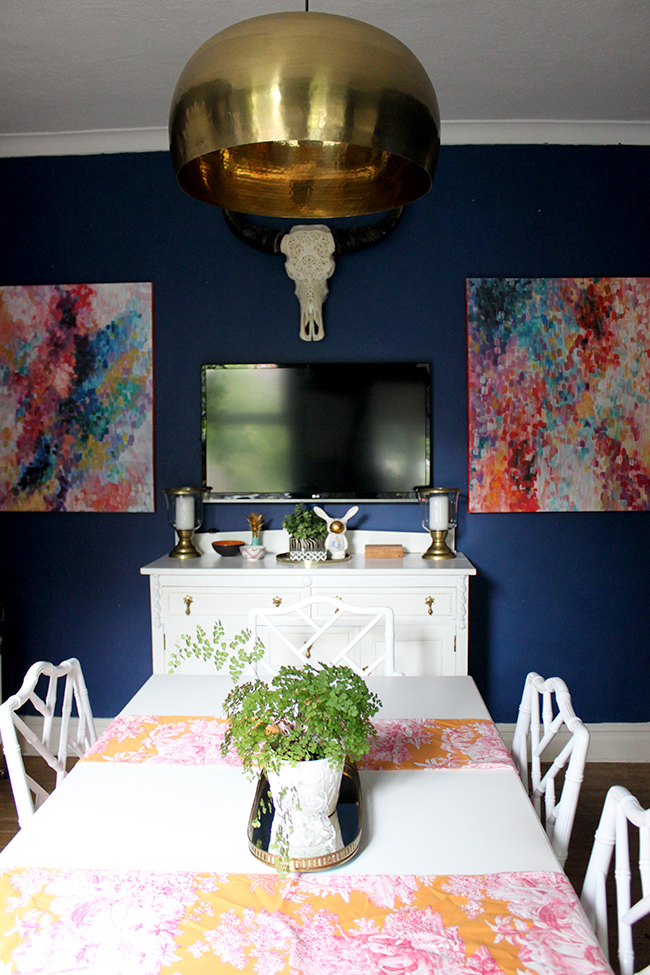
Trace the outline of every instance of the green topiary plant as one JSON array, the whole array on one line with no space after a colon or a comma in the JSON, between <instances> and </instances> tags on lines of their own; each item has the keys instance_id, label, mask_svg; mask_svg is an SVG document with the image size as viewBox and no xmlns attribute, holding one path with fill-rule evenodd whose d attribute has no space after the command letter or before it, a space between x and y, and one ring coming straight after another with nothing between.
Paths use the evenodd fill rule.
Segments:
<instances>
[{"instance_id":1,"label":"green topiary plant","mask_svg":"<svg viewBox=\"0 0 650 975\"><path fill-rule=\"evenodd\" d=\"M368 752L370 739L377 735L371 719L381 705L378 696L371 692L363 679L346 665L323 665L318 669L306 664L302 667L282 666L270 685L258 679L233 688L223 703L223 710L230 723L221 749L225 755L232 747L236 750L246 771L255 774L261 770L275 772L284 761L293 764L318 759L330 759L333 764L342 763L347 755L355 760Z\"/></svg>"},{"instance_id":2,"label":"green topiary plant","mask_svg":"<svg viewBox=\"0 0 650 975\"><path fill-rule=\"evenodd\" d=\"M295 505L293 513L286 515L283 520L282 525L289 535L298 540L311 539L326 539L328 532L327 523L315 513L313 509L307 509L302 501Z\"/></svg>"}]
</instances>

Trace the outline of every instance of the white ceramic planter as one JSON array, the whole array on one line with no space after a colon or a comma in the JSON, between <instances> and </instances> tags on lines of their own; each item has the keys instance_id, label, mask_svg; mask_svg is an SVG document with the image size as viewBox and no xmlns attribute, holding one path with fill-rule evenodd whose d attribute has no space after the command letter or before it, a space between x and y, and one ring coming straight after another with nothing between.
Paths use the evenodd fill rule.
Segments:
<instances>
[{"instance_id":1,"label":"white ceramic planter","mask_svg":"<svg viewBox=\"0 0 650 975\"><path fill-rule=\"evenodd\" d=\"M312 794L315 798L321 793L324 797L328 817L335 812L339 794L343 768L343 762L334 767L328 759L300 762L295 765L285 764L277 773L269 772L268 779L275 805L281 804L282 791L286 789L286 796L290 796L292 788L298 790L304 795Z\"/></svg>"},{"instance_id":2,"label":"white ceramic planter","mask_svg":"<svg viewBox=\"0 0 650 975\"><path fill-rule=\"evenodd\" d=\"M292 858L305 858L323 856L334 852L341 841L340 829L336 809L340 788L343 766L334 766L326 759L283 766L278 773L269 773L268 778L274 805L276 811L271 832L271 846L279 842L279 829L281 828L286 838L285 854Z\"/></svg>"}]
</instances>

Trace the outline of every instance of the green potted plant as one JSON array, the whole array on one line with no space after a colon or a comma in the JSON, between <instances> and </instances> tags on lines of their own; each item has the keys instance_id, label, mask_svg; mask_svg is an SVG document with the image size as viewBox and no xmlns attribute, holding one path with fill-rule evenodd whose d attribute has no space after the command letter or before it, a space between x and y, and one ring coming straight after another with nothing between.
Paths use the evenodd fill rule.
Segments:
<instances>
[{"instance_id":1,"label":"green potted plant","mask_svg":"<svg viewBox=\"0 0 650 975\"><path fill-rule=\"evenodd\" d=\"M238 683L246 668L250 671L264 655L264 646L259 637L251 647L250 630L243 630L227 643L223 624L216 620L211 640L200 625L196 629L196 636L181 634L180 640L168 663L168 673L173 674L185 660L194 659L212 663L218 672L227 665L234 686L221 706L230 723L222 747L225 755L231 748L236 750L246 771L254 775L261 771L274 773L283 765L325 760L342 767L346 757L355 760L368 752L371 738L377 735L371 719L382 705L377 695L370 691L362 677L345 664L326 664L297 666L283 665L269 684L258 678L243 684Z\"/></svg>"},{"instance_id":2,"label":"green potted plant","mask_svg":"<svg viewBox=\"0 0 650 975\"><path fill-rule=\"evenodd\" d=\"M368 752L370 740L376 735L371 719L380 707L379 697L369 690L363 678L346 665L321 665L317 668L308 664L301 667L283 665L269 684L259 679L234 686L223 703L223 712L230 721L222 748L225 754L234 748L247 772L277 772L282 765L319 760L326 760L342 768L346 756L354 760Z\"/></svg>"},{"instance_id":3,"label":"green potted plant","mask_svg":"<svg viewBox=\"0 0 650 975\"><path fill-rule=\"evenodd\" d=\"M212 662L218 672L227 664L234 686L221 705L229 723L222 746L223 755L235 749L246 773L254 777L264 772L268 781L275 811L273 847L277 851L277 869L286 869L290 859L300 845L310 850L325 837L327 844L334 841L335 828L330 821L336 809L345 759L355 760L367 753L376 731L371 720L381 706L380 700L367 686L363 678L346 665L327 664L281 667L270 684L257 678L238 684L246 668L250 671L264 654L264 646L259 639L251 646L250 631L244 630L227 643L222 624L217 620L211 640L199 626L194 637L184 633L169 661L169 673L175 672L185 660L193 658ZM300 832L302 844L292 845L292 839Z\"/></svg>"},{"instance_id":4,"label":"green potted plant","mask_svg":"<svg viewBox=\"0 0 650 975\"><path fill-rule=\"evenodd\" d=\"M377 734L371 720L381 703L362 678L346 665L294 666L284 665L269 684L258 679L234 687L223 703L223 710L230 723L221 749L225 755L233 748L240 757L245 771L252 775L264 772L268 781L275 811L270 848L276 851L276 865L281 872L287 870L291 858L335 852L336 844L334 820L345 759L357 759L368 752L371 739Z\"/></svg>"},{"instance_id":5,"label":"green potted plant","mask_svg":"<svg viewBox=\"0 0 650 975\"><path fill-rule=\"evenodd\" d=\"M327 556L325 542L328 532L327 523L312 509L306 508L303 502L299 502L292 513L285 516L281 525L290 536L290 559L296 561L324 561Z\"/></svg>"}]
</instances>

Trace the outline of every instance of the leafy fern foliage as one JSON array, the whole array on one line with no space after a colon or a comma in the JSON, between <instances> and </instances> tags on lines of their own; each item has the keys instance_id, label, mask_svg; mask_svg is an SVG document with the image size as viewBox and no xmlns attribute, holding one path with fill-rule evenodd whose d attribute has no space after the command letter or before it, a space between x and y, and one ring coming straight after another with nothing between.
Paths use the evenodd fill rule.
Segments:
<instances>
[{"instance_id":1,"label":"leafy fern foliage","mask_svg":"<svg viewBox=\"0 0 650 975\"><path fill-rule=\"evenodd\" d=\"M180 638L183 645L170 655L168 666L168 673L173 674L185 660L196 659L206 662L212 662L216 671L221 671L227 662L230 675L234 683L238 682L247 666L252 666L261 659L264 653L264 645L259 638L250 646L250 631L246 628L239 633L228 643L225 638L225 631L221 621L216 621L213 630L212 641L208 638L204 629L200 626L196 626L196 638L194 639L188 634L182 634Z\"/></svg>"}]
</instances>

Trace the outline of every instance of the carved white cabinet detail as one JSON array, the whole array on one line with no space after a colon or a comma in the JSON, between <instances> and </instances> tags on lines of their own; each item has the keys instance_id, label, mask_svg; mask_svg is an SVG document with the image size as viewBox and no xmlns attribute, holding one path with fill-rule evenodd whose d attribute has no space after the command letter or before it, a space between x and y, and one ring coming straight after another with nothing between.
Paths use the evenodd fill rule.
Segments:
<instances>
[{"instance_id":1,"label":"carved white cabinet detail","mask_svg":"<svg viewBox=\"0 0 650 975\"><path fill-rule=\"evenodd\" d=\"M309 567L280 564L272 554L257 562L207 555L184 562L164 556L140 570L150 578L152 627L153 673L167 673L168 659L184 633L194 635L198 624L211 636L215 620L222 620L227 641L247 625L249 609L255 606L287 605L309 595L336 595L355 605L390 605L395 611L397 669L408 675L450 675L467 674L468 624L468 578L477 571L460 552L455 558L441 563L424 560L418 554L406 554L403 559L376 560L354 555L346 564ZM179 673L214 673L211 665L196 661L184 663ZM369 645L363 652L371 658L381 650Z\"/></svg>"}]
</instances>

